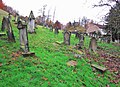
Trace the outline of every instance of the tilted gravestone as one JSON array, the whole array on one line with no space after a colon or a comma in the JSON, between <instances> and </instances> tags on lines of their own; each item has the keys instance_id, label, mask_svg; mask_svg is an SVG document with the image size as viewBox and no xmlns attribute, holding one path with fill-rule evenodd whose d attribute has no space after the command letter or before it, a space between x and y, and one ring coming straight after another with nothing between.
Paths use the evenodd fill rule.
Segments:
<instances>
[{"instance_id":1,"label":"tilted gravestone","mask_svg":"<svg viewBox=\"0 0 120 87\"><path fill-rule=\"evenodd\" d=\"M9 18L5 17L3 17L2 24L1 32L2 31L6 31L7 32L8 40L8 41L13 42L15 42L15 38L14 35L11 24Z\"/></svg>"},{"instance_id":2,"label":"tilted gravestone","mask_svg":"<svg viewBox=\"0 0 120 87\"><path fill-rule=\"evenodd\" d=\"M70 45L70 39L71 33L67 31L65 31L64 34L64 44L69 45Z\"/></svg>"},{"instance_id":3,"label":"tilted gravestone","mask_svg":"<svg viewBox=\"0 0 120 87\"><path fill-rule=\"evenodd\" d=\"M20 44L20 48L24 51L23 55L24 57L27 56L34 56L35 54L36 53L30 52L29 47L28 36L27 29L27 25L23 23L21 22L23 21L19 21L17 27L19 30L19 34Z\"/></svg>"},{"instance_id":4,"label":"tilted gravestone","mask_svg":"<svg viewBox=\"0 0 120 87\"><path fill-rule=\"evenodd\" d=\"M29 16L28 23L28 32L31 33L35 33L35 18L33 12L34 11L31 11Z\"/></svg>"}]
</instances>

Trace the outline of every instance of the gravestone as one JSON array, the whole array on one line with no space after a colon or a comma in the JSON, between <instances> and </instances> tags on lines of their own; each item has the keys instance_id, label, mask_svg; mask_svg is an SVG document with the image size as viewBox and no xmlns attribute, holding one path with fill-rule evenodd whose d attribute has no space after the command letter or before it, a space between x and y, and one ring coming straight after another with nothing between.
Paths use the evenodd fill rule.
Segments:
<instances>
[{"instance_id":1,"label":"gravestone","mask_svg":"<svg viewBox=\"0 0 120 87\"><path fill-rule=\"evenodd\" d=\"M77 32L76 31L75 38L79 38L79 33Z\"/></svg>"},{"instance_id":2,"label":"gravestone","mask_svg":"<svg viewBox=\"0 0 120 87\"><path fill-rule=\"evenodd\" d=\"M11 13L8 14L8 19L11 20Z\"/></svg>"},{"instance_id":3,"label":"gravestone","mask_svg":"<svg viewBox=\"0 0 120 87\"><path fill-rule=\"evenodd\" d=\"M8 40L8 41L13 42L15 42L15 39L12 28L9 18L5 17L3 17L2 24L1 32L2 31L6 31L7 32Z\"/></svg>"},{"instance_id":4,"label":"gravestone","mask_svg":"<svg viewBox=\"0 0 120 87\"><path fill-rule=\"evenodd\" d=\"M36 54L32 52L30 52L29 47L28 37L27 28L27 24L26 26L25 22L19 21L17 27L19 30L19 35L20 43L20 47L23 51L24 52L23 55L24 57L28 56L32 56Z\"/></svg>"},{"instance_id":5,"label":"gravestone","mask_svg":"<svg viewBox=\"0 0 120 87\"><path fill-rule=\"evenodd\" d=\"M65 31L64 34L64 44L69 45L70 45L70 39L71 33L67 31Z\"/></svg>"},{"instance_id":6,"label":"gravestone","mask_svg":"<svg viewBox=\"0 0 120 87\"><path fill-rule=\"evenodd\" d=\"M83 33L79 33L78 38L79 38L79 42L80 43L76 44L76 49L78 49L79 50L80 48L81 50L84 44L84 34Z\"/></svg>"},{"instance_id":7,"label":"gravestone","mask_svg":"<svg viewBox=\"0 0 120 87\"><path fill-rule=\"evenodd\" d=\"M5 31L5 27L6 25L5 21L5 17L3 17L1 29L1 31Z\"/></svg>"},{"instance_id":8,"label":"gravestone","mask_svg":"<svg viewBox=\"0 0 120 87\"><path fill-rule=\"evenodd\" d=\"M84 34L83 33L79 33L79 42L81 49L83 47L84 43Z\"/></svg>"},{"instance_id":9,"label":"gravestone","mask_svg":"<svg viewBox=\"0 0 120 87\"><path fill-rule=\"evenodd\" d=\"M55 34L58 34L59 33L58 28L55 28Z\"/></svg>"},{"instance_id":10,"label":"gravestone","mask_svg":"<svg viewBox=\"0 0 120 87\"><path fill-rule=\"evenodd\" d=\"M19 15L20 14L16 13L15 18L15 24L17 24L19 20Z\"/></svg>"},{"instance_id":11,"label":"gravestone","mask_svg":"<svg viewBox=\"0 0 120 87\"><path fill-rule=\"evenodd\" d=\"M51 32L53 32L53 28L52 25L49 27Z\"/></svg>"},{"instance_id":12,"label":"gravestone","mask_svg":"<svg viewBox=\"0 0 120 87\"><path fill-rule=\"evenodd\" d=\"M105 42L110 43L111 39L111 35L108 34L107 37L107 41Z\"/></svg>"},{"instance_id":13,"label":"gravestone","mask_svg":"<svg viewBox=\"0 0 120 87\"><path fill-rule=\"evenodd\" d=\"M97 49L97 41L95 37L91 37L90 44L89 45L89 49L95 52Z\"/></svg>"},{"instance_id":14,"label":"gravestone","mask_svg":"<svg viewBox=\"0 0 120 87\"><path fill-rule=\"evenodd\" d=\"M104 42L109 43L110 43L111 39L111 35L108 34L104 36L104 40L105 38Z\"/></svg>"},{"instance_id":15,"label":"gravestone","mask_svg":"<svg viewBox=\"0 0 120 87\"><path fill-rule=\"evenodd\" d=\"M48 27L50 28L50 31L53 31L53 24L51 20L50 19Z\"/></svg>"},{"instance_id":16,"label":"gravestone","mask_svg":"<svg viewBox=\"0 0 120 87\"><path fill-rule=\"evenodd\" d=\"M56 21L54 25L55 31L54 30L55 34L58 34L59 33L59 29L61 29L61 25L59 21Z\"/></svg>"},{"instance_id":17,"label":"gravestone","mask_svg":"<svg viewBox=\"0 0 120 87\"><path fill-rule=\"evenodd\" d=\"M28 32L31 33L35 33L35 18L33 12L34 11L31 11L28 19Z\"/></svg>"}]
</instances>

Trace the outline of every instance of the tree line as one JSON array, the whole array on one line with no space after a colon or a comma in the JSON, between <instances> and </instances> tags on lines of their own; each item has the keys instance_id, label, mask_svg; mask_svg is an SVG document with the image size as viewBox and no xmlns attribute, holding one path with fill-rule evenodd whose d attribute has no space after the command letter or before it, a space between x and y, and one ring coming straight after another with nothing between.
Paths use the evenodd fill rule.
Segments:
<instances>
[{"instance_id":1,"label":"tree line","mask_svg":"<svg viewBox=\"0 0 120 87\"><path fill-rule=\"evenodd\" d=\"M111 32L112 36L112 41L115 42L115 40L119 40L120 43L120 0L107 0L107 3L105 3L105 0L100 0L99 4L97 5L93 5L96 7L107 6L111 7L108 14L105 16L106 26L106 30L110 32ZM113 5L109 4L111 3L116 3Z\"/></svg>"}]
</instances>

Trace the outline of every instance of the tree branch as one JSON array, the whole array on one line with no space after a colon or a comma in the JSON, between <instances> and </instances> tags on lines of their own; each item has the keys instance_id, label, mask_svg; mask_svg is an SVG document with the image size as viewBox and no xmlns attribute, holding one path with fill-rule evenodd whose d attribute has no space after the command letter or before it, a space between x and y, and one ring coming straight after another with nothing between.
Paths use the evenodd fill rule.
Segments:
<instances>
[{"instance_id":1,"label":"tree branch","mask_svg":"<svg viewBox=\"0 0 120 87\"><path fill-rule=\"evenodd\" d=\"M113 8L111 5L106 3L107 4L105 4L93 5L93 7L98 7L107 6L111 6L109 7Z\"/></svg>"}]
</instances>

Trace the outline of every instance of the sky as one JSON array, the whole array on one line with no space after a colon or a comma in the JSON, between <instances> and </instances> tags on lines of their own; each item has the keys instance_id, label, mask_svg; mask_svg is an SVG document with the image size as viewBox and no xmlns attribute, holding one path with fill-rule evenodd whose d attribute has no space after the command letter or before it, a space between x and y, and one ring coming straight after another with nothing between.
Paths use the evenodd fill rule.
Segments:
<instances>
[{"instance_id":1,"label":"sky","mask_svg":"<svg viewBox=\"0 0 120 87\"><path fill-rule=\"evenodd\" d=\"M104 23L102 22L101 22L103 17L104 17L104 15L108 13L110 8L105 6L106 7L99 7L93 8L94 3L95 4L99 4L97 3L101 0L3 0L3 1L6 5L10 6L14 9L20 12L19 13L19 14L25 16L29 16L31 10L32 10L35 16L36 17L40 15L41 15L40 9L42 9L44 5L47 5L46 8L45 14L48 15L48 12L51 18L52 21L53 19L54 9L55 11L55 16L54 21L58 20L59 21L64 24L68 23L69 21L73 22L75 20L77 22L79 21L79 17L80 19L84 17L84 16L87 17L87 18L97 22L98 23Z\"/></svg>"}]
</instances>

